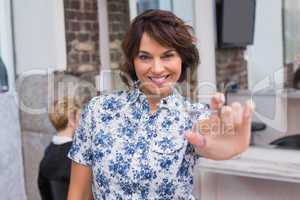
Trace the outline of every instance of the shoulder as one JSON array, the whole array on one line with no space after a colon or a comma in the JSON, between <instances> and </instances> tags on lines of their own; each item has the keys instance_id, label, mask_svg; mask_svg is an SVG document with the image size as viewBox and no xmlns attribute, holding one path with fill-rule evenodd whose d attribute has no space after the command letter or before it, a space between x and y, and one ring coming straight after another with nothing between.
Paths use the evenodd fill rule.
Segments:
<instances>
[{"instance_id":1,"label":"shoulder","mask_svg":"<svg viewBox=\"0 0 300 200\"><path fill-rule=\"evenodd\" d=\"M189 110L209 110L209 105L205 103L192 101L188 98L184 96L181 96L180 100L185 108Z\"/></svg>"},{"instance_id":2,"label":"shoulder","mask_svg":"<svg viewBox=\"0 0 300 200\"><path fill-rule=\"evenodd\" d=\"M209 105L205 103L197 102L189 102L190 106L191 109L193 110L197 110L208 111L209 109Z\"/></svg>"},{"instance_id":3,"label":"shoulder","mask_svg":"<svg viewBox=\"0 0 300 200\"><path fill-rule=\"evenodd\" d=\"M205 103L199 102L192 102L189 100L185 98L184 103L186 110L191 118L197 120L208 117L211 113L211 111L209 105Z\"/></svg>"},{"instance_id":4,"label":"shoulder","mask_svg":"<svg viewBox=\"0 0 300 200\"><path fill-rule=\"evenodd\" d=\"M92 98L88 104L87 107L88 110L109 110L111 111L120 109L124 104L126 104L129 94L129 91L125 90L121 91L111 92L104 92L98 96Z\"/></svg>"}]
</instances>

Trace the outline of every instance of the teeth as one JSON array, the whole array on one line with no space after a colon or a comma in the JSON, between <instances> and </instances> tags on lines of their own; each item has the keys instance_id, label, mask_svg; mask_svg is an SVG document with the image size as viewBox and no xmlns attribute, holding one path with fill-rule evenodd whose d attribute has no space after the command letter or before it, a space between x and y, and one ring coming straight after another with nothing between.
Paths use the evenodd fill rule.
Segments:
<instances>
[{"instance_id":1,"label":"teeth","mask_svg":"<svg viewBox=\"0 0 300 200\"><path fill-rule=\"evenodd\" d=\"M160 85L164 84L168 76L167 74L167 76L157 77L149 77L153 82L159 85Z\"/></svg>"},{"instance_id":2,"label":"teeth","mask_svg":"<svg viewBox=\"0 0 300 200\"><path fill-rule=\"evenodd\" d=\"M163 80L167 78L167 76L163 76L165 77L150 77L150 79L159 81Z\"/></svg>"}]
</instances>

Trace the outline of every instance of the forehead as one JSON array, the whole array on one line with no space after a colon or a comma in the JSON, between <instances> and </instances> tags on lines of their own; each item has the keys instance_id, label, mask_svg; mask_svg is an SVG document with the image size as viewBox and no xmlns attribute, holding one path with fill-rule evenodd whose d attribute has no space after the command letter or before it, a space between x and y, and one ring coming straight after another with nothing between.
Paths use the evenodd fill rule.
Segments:
<instances>
[{"instance_id":1,"label":"forehead","mask_svg":"<svg viewBox=\"0 0 300 200\"><path fill-rule=\"evenodd\" d=\"M162 53L168 50L172 49L174 48L164 46L162 45L154 39L150 37L147 33L143 33L140 43L139 51L145 51L152 54L159 53L157 54Z\"/></svg>"}]
</instances>

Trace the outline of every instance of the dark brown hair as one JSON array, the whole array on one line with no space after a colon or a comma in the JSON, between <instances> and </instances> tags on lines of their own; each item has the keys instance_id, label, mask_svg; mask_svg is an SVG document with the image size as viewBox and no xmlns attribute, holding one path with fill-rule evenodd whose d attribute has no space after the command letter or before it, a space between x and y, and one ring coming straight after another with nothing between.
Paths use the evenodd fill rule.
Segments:
<instances>
[{"instance_id":1,"label":"dark brown hair","mask_svg":"<svg viewBox=\"0 0 300 200\"><path fill-rule=\"evenodd\" d=\"M134 59L138 54L140 46L140 43L143 33L146 33L152 38L160 44L165 47L173 48L177 51L180 56L182 60L182 72L178 82L183 82L186 78L186 74L187 68L191 67L193 68L198 66L199 60L199 53L197 48L195 44L195 38L192 34L193 28L185 23L179 18L170 11L156 10L147 10L141 14L136 17L132 22L127 33L126 34L122 43L122 47L125 57L125 63L120 67L122 80L129 86L128 75L134 82L138 79L135 71L133 63Z\"/></svg>"}]
</instances>

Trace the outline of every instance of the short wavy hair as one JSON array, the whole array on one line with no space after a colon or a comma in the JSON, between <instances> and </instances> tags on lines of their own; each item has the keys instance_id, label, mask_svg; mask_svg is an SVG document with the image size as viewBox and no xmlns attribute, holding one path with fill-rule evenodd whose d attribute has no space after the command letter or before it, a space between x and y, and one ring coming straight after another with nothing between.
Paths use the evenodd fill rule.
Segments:
<instances>
[{"instance_id":1,"label":"short wavy hair","mask_svg":"<svg viewBox=\"0 0 300 200\"><path fill-rule=\"evenodd\" d=\"M78 111L79 113L82 107L83 107L83 103L79 102L75 97L64 97L64 98L53 102L53 104L52 104L48 114L49 118L50 121L57 131L61 131L65 129L67 127L68 123L69 116L70 114L75 115Z\"/></svg>"},{"instance_id":2,"label":"short wavy hair","mask_svg":"<svg viewBox=\"0 0 300 200\"><path fill-rule=\"evenodd\" d=\"M134 59L138 54L140 46L140 42L144 32L146 33L152 38L164 47L173 48L177 51L180 56L182 60L182 70L179 82L186 80L187 68L196 68L200 62L199 53L195 43L197 42L193 34L193 28L185 23L173 13L169 11L159 10L147 10L141 14L136 17L132 22L123 40L122 45L122 49L125 57L125 61L120 67L121 75L120 73L122 79L127 86L131 85L128 79L128 75L132 82L138 80L134 67L133 63Z\"/></svg>"}]
</instances>

